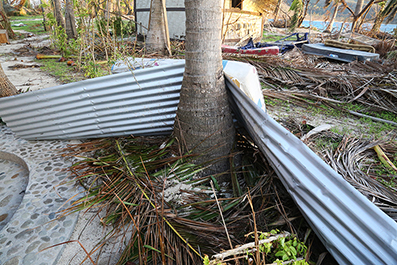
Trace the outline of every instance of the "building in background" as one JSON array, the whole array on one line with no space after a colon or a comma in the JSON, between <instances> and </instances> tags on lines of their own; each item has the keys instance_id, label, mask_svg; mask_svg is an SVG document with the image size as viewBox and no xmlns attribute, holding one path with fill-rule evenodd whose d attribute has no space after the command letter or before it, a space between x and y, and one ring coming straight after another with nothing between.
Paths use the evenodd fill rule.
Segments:
<instances>
[{"instance_id":1,"label":"building in background","mask_svg":"<svg viewBox=\"0 0 397 265\"><path fill-rule=\"evenodd\" d=\"M260 41L262 37L263 27L264 22L269 18L273 11L277 2L273 0L225 0L224 6L223 27L223 43L235 43L247 38L251 37L256 41ZM170 38L183 40L185 37L185 15L184 0L166 0L166 6L168 22L169 34ZM150 5L151 1L143 0L135 0L134 5L135 16L137 23L137 32L146 35L149 23Z\"/></svg>"}]
</instances>

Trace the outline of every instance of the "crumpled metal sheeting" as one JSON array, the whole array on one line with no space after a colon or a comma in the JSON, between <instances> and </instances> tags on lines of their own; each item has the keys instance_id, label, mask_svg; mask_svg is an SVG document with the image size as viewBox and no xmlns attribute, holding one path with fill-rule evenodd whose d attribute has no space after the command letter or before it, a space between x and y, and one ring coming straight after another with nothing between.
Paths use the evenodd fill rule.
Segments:
<instances>
[{"instance_id":1,"label":"crumpled metal sheeting","mask_svg":"<svg viewBox=\"0 0 397 265\"><path fill-rule=\"evenodd\" d=\"M170 66L162 66L141 70L102 77L40 90L0 99L0 116L18 136L29 140L52 139L77 139L132 135L150 135L159 134L166 135L172 132L184 70L184 61Z\"/></svg>"},{"instance_id":2,"label":"crumpled metal sheeting","mask_svg":"<svg viewBox=\"0 0 397 265\"><path fill-rule=\"evenodd\" d=\"M340 264L397 264L397 224L349 184L316 155L302 142L285 129L251 101L228 79L227 84L233 99L232 105L237 117L245 126L262 152L266 155L290 194L313 229L329 251Z\"/></svg>"}]
</instances>

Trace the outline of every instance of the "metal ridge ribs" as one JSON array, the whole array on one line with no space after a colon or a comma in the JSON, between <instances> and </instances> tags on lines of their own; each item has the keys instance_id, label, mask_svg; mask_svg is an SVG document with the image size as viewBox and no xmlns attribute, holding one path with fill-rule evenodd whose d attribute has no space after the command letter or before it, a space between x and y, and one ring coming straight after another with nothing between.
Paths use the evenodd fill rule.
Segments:
<instances>
[{"instance_id":1,"label":"metal ridge ribs","mask_svg":"<svg viewBox=\"0 0 397 265\"><path fill-rule=\"evenodd\" d=\"M397 224L353 187L314 153L302 142L279 124L247 97L228 77L226 82L230 95L231 105L238 119L246 128L255 142L268 159L284 185L317 235L339 264L397 264Z\"/></svg>"}]
</instances>

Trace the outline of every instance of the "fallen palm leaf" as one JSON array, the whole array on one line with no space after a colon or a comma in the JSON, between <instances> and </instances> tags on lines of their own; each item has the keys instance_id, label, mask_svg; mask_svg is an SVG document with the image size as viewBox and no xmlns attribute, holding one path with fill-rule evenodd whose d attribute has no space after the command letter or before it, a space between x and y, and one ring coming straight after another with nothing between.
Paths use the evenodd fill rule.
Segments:
<instances>
[{"instance_id":1,"label":"fallen palm leaf","mask_svg":"<svg viewBox=\"0 0 397 265\"><path fill-rule=\"evenodd\" d=\"M377 145L373 147L383 165L386 166L386 167L394 170L397 171L397 169L395 165L393 164L380 147L381 146Z\"/></svg>"},{"instance_id":2,"label":"fallen palm leaf","mask_svg":"<svg viewBox=\"0 0 397 265\"><path fill-rule=\"evenodd\" d=\"M37 54L36 57L36 59L40 60L41 59L58 59L62 58L62 55L51 55Z\"/></svg>"},{"instance_id":3,"label":"fallen palm leaf","mask_svg":"<svg viewBox=\"0 0 397 265\"><path fill-rule=\"evenodd\" d=\"M248 191L256 213L254 217L260 230L267 229L267 225L280 219L280 214L287 214L292 210L297 211L295 207L285 207L282 213L277 211L274 200L270 199L277 185L282 187L281 183L274 185L273 172L259 151L255 151L255 146L244 138L240 138L239 145L244 151L242 166L230 168L237 171L233 175L241 190L241 196L231 197L228 192L217 194L217 200L211 197L213 193L208 185L210 176L195 180L194 176L202 168L190 162L194 155L179 156L179 149L173 145L173 140L162 138L140 138L103 139L80 144L68 149L69 154L91 156L74 164L71 170L87 189L88 194L77 201L65 213L85 209L98 208L107 212L102 223L116 225L111 236L117 236L124 227L128 226L131 237L124 240L128 243L118 264L135 260L142 264L156 264L160 261L190 264L197 264L201 262L201 253L211 253L230 247L230 243L234 245L243 243L238 235L244 231L249 232L252 217L250 204L245 199ZM177 187L173 199L168 192ZM226 227L230 233L229 240L224 231ZM224 223L222 224L219 206L222 210ZM225 190L222 185L219 190ZM236 152L241 155L243 151Z\"/></svg>"},{"instance_id":4,"label":"fallen palm leaf","mask_svg":"<svg viewBox=\"0 0 397 265\"><path fill-rule=\"evenodd\" d=\"M358 190L376 205L377 205L394 219L397 221L395 214L397 207L397 195L396 191L386 187L363 171L361 170L368 167L370 153L368 151L379 145L379 142L377 142L352 138L345 136L335 151L327 151L327 161L333 169L343 176L350 184Z\"/></svg>"}]
</instances>

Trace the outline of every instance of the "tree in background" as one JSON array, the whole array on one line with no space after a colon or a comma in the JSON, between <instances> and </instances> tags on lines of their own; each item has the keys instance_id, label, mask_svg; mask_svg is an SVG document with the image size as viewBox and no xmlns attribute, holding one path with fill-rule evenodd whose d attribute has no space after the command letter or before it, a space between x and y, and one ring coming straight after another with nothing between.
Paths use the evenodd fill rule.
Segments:
<instances>
[{"instance_id":1,"label":"tree in background","mask_svg":"<svg viewBox=\"0 0 397 265\"><path fill-rule=\"evenodd\" d=\"M338 0L326 0L324 8L328 8L331 4L332 2L333 4L333 13L332 13L330 21L325 31L326 32L332 32L333 26L333 24L336 18L338 10L340 3L340 1Z\"/></svg>"},{"instance_id":2,"label":"tree in background","mask_svg":"<svg viewBox=\"0 0 397 265\"><path fill-rule=\"evenodd\" d=\"M291 29L294 29L300 27L304 20L307 14L308 8L310 1L311 0L293 0L289 10L294 12L294 13L291 19Z\"/></svg>"},{"instance_id":3,"label":"tree in background","mask_svg":"<svg viewBox=\"0 0 397 265\"><path fill-rule=\"evenodd\" d=\"M65 3L65 28L68 39L75 39L77 36L76 24L75 20L73 4L73 0L66 0Z\"/></svg>"},{"instance_id":4,"label":"tree in background","mask_svg":"<svg viewBox=\"0 0 397 265\"><path fill-rule=\"evenodd\" d=\"M350 12L353 19L352 20L352 25L351 29L353 32L357 32L364 21L366 15L371 8L375 2L375 0L371 0L363 7L364 4L364 0L359 0L357 1L355 11L352 10L347 4L345 0L340 0L346 9Z\"/></svg>"},{"instance_id":5,"label":"tree in background","mask_svg":"<svg viewBox=\"0 0 397 265\"><path fill-rule=\"evenodd\" d=\"M376 33L379 32L381 24L382 24L386 17L387 17L386 21L384 22L389 23L394 19L394 18L397 12L397 0L391 0L386 3L386 1L379 3L379 4L381 8L377 15L373 26L371 30L372 33Z\"/></svg>"},{"instance_id":6,"label":"tree in background","mask_svg":"<svg viewBox=\"0 0 397 265\"><path fill-rule=\"evenodd\" d=\"M180 97L175 124L174 133L184 150L202 154L197 163L224 158L212 166L209 172L224 172L229 169L228 156L234 142L235 134L224 81L221 52L222 0L185 0L186 24L186 44L185 56L186 62Z\"/></svg>"},{"instance_id":7,"label":"tree in background","mask_svg":"<svg viewBox=\"0 0 397 265\"><path fill-rule=\"evenodd\" d=\"M162 0L151 0L150 14L149 29L147 35L146 42L146 49L150 52L155 51L165 55L167 47L166 42L165 23L163 11Z\"/></svg>"},{"instance_id":8,"label":"tree in background","mask_svg":"<svg viewBox=\"0 0 397 265\"><path fill-rule=\"evenodd\" d=\"M65 22L61 11L61 7L60 0L52 0L53 2L54 10L54 14L58 28L59 27L65 28Z\"/></svg>"},{"instance_id":9,"label":"tree in background","mask_svg":"<svg viewBox=\"0 0 397 265\"><path fill-rule=\"evenodd\" d=\"M0 0L0 29L6 29L9 37L11 38L15 38L15 35L12 29L7 16L4 10L3 4L3 0Z\"/></svg>"}]
</instances>

